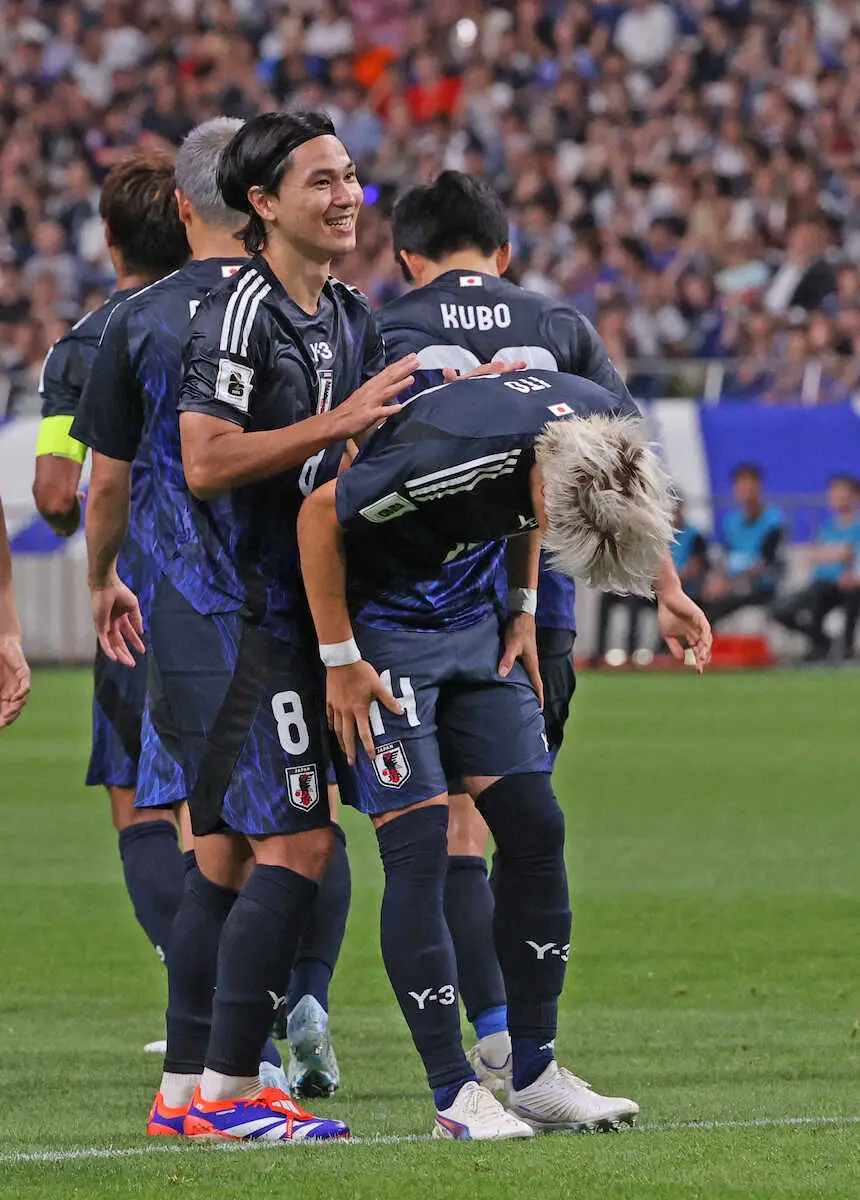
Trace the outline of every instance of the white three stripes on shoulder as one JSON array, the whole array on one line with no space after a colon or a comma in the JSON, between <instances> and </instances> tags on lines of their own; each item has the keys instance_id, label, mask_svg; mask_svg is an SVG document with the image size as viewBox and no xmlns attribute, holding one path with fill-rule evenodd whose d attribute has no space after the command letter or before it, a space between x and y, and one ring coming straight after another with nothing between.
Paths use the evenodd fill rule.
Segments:
<instances>
[{"instance_id":1,"label":"white three stripes on shoulder","mask_svg":"<svg viewBox=\"0 0 860 1200\"><path fill-rule=\"evenodd\" d=\"M265 287L266 291L272 290L256 270L250 269L239 281L227 305L221 329L220 351L234 353L238 350L240 339L242 335L243 319L252 295Z\"/></svg>"},{"instance_id":2,"label":"white three stripes on shoulder","mask_svg":"<svg viewBox=\"0 0 860 1200\"><path fill-rule=\"evenodd\" d=\"M441 480L447 477L460 475L473 469L494 463L501 463L510 458L516 459L520 456L521 450L517 448L466 461L453 467L444 468L426 475L407 480L407 486L419 488L426 484Z\"/></svg>"}]
</instances>

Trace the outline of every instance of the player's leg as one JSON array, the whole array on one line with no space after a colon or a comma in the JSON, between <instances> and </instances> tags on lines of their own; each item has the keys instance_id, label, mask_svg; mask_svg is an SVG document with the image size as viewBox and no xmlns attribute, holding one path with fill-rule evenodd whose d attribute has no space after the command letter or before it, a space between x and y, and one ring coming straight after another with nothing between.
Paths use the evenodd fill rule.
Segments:
<instances>
[{"instance_id":1,"label":"player's leg","mask_svg":"<svg viewBox=\"0 0 860 1200\"><path fill-rule=\"evenodd\" d=\"M337 788L329 782L328 793L334 840L331 856L321 881L309 920L303 935L287 993L287 1003L283 1010L283 1035L289 1038L290 1055L287 1076L291 1095L308 1098L332 1095L339 1084L340 1076L328 1024L328 991L343 939L351 898L351 878L345 835L337 820Z\"/></svg>"},{"instance_id":2,"label":"player's leg","mask_svg":"<svg viewBox=\"0 0 860 1200\"><path fill-rule=\"evenodd\" d=\"M437 750L435 712L440 680L456 661L456 653L446 654L447 636L374 630L359 626L355 632L362 653L400 697L403 712L398 715L375 707L370 716L377 751L372 760L361 750L344 797L373 819L385 877L381 919L381 943L386 970L426 1071L437 1111L433 1136L482 1139L530 1136L529 1128L508 1116L489 1091L479 1086L463 1051L458 1008L456 959L444 912L448 818L446 781Z\"/></svg>"},{"instance_id":3,"label":"player's leg","mask_svg":"<svg viewBox=\"0 0 860 1200\"><path fill-rule=\"evenodd\" d=\"M206 721L204 748L190 784L189 800L200 865L206 875L205 844L222 827L243 835L253 850L254 864L229 909L219 936L211 1028L199 1088L193 1097L183 1126L186 1135L200 1137L259 1138L278 1141L345 1136L349 1132L341 1122L313 1118L294 1103L286 1091L261 1083L259 1064L276 1009L284 1005L292 965L331 852L333 839L325 789L325 755L321 680L309 655L240 620L231 677L213 719Z\"/></svg>"},{"instance_id":4,"label":"player's leg","mask_svg":"<svg viewBox=\"0 0 860 1200\"><path fill-rule=\"evenodd\" d=\"M629 1100L601 1097L555 1063L553 1046L557 1027L558 1006L569 950L571 919L564 856L564 819L550 784L551 757L547 749L542 716L533 687L519 663L504 681L497 674L499 647L492 626L474 630L460 657L466 686L451 695L440 715L440 743L445 764L459 762L467 785L491 831L497 846L494 934L505 983L513 1058L512 1109L536 1129L598 1127L633 1118L639 1108Z\"/></svg>"},{"instance_id":5,"label":"player's leg","mask_svg":"<svg viewBox=\"0 0 860 1200\"><path fill-rule=\"evenodd\" d=\"M92 751L86 779L87 785L104 785L110 798L112 820L118 835L118 845L126 886L137 920L163 962L170 930L182 890L183 864L174 817L169 804L150 809L139 816L133 808L142 748L142 719L146 695L147 667L142 659L133 670L109 660L99 646L94 663L93 727Z\"/></svg>"},{"instance_id":6,"label":"player's leg","mask_svg":"<svg viewBox=\"0 0 860 1200\"><path fill-rule=\"evenodd\" d=\"M468 1019L473 1025L478 1041L467 1055L479 1081L494 1090L499 1089L510 1070L510 1043L507 1033L506 1002L504 983L496 954L493 933L494 900L488 877L486 855L489 832L486 824L468 794L460 793L449 797L448 859L444 901L445 917L452 937L456 958L458 983Z\"/></svg>"}]
</instances>

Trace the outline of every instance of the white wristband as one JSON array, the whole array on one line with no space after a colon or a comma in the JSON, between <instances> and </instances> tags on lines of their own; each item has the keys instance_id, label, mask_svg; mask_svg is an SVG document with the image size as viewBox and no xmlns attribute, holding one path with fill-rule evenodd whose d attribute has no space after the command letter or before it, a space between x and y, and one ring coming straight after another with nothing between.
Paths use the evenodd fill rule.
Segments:
<instances>
[{"instance_id":1,"label":"white wristband","mask_svg":"<svg viewBox=\"0 0 860 1200\"><path fill-rule=\"evenodd\" d=\"M337 643L320 645L319 650L321 661L328 668L350 665L361 660L361 653L354 638Z\"/></svg>"},{"instance_id":2,"label":"white wristband","mask_svg":"<svg viewBox=\"0 0 860 1200\"><path fill-rule=\"evenodd\" d=\"M506 602L508 613L524 613L530 615L535 615L537 607L537 590L532 588L510 588L507 592Z\"/></svg>"}]
</instances>

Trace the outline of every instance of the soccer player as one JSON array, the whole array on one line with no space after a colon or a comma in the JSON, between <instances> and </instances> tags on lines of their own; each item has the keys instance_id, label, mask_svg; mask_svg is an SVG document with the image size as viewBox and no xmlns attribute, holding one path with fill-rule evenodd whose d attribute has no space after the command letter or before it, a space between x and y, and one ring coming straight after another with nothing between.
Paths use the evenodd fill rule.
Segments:
<instances>
[{"instance_id":1,"label":"soccer player","mask_svg":"<svg viewBox=\"0 0 860 1200\"><path fill-rule=\"evenodd\" d=\"M173 168L166 160L136 154L114 166L105 179L98 205L117 278L117 290L99 309L84 316L48 353L41 376L42 420L37 441L34 496L39 511L59 537L69 537L78 530L81 515L79 483L87 446L70 433L103 331L118 305L134 293L184 264L189 249L177 209ZM114 661L97 645L94 672L92 751L86 779L87 785L102 785L108 790L126 885L137 919L163 961L183 885L184 867L172 806L185 797L181 771L162 747L153 746L153 766L164 781L160 806L135 810L134 802L139 770L147 669L144 660L131 658L132 671ZM126 538L119 547L119 574L145 602L155 581L147 554L133 538ZM133 480L136 498L149 487L145 475L140 471Z\"/></svg>"},{"instance_id":2,"label":"soccer player","mask_svg":"<svg viewBox=\"0 0 860 1200\"><path fill-rule=\"evenodd\" d=\"M157 590L151 620L152 653L164 700L177 726L187 782L198 867L177 914L169 964L168 1051L149 1130L197 1136L283 1140L345 1136L345 1124L310 1117L281 1090L261 1088L257 1065L274 1012L284 1004L290 969L335 841L325 794L327 759L322 681L298 567L295 521L302 496L337 470L347 440L381 420L399 389L410 384L414 358L383 371L381 337L366 298L329 277L331 257L352 249L362 192L349 156L324 115L271 113L252 119L234 136L220 159L218 181L223 203L247 214L242 239L252 261L202 301L186 335L179 432L188 492L181 486L176 446L162 446L160 455L179 482L173 501L186 514L181 545L164 547L164 556L185 561L194 589L169 562ZM112 614L112 630L136 614L130 605Z\"/></svg>"},{"instance_id":3,"label":"soccer player","mask_svg":"<svg viewBox=\"0 0 860 1200\"><path fill-rule=\"evenodd\" d=\"M351 802L372 817L386 874L380 935L387 972L426 1069L436 1108L435 1136L488 1139L530 1136L534 1130L612 1128L634 1119L639 1107L629 1099L602 1097L555 1062L552 1048L572 924L563 854L564 821L550 784L551 764L536 685L517 658L534 640L534 616L521 611L510 623L501 647L495 608L495 542L511 537L510 585L536 587L539 538L516 535L538 528L558 570L602 587L657 594L660 628L678 658L684 637L702 669L709 658L710 632L703 614L683 593L670 557L672 498L633 404L573 375L537 370L447 384L421 393L376 431L352 465L305 500L298 525L302 572L325 666L328 717L354 769ZM444 917L443 893L446 871L447 777L461 776L497 842L495 941L507 997L514 1069L507 1110L479 1083L463 1052L459 1026L454 951ZM475 558L453 587L439 585L442 569L481 544L486 551L485 568Z\"/></svg>"},{"instance_id":4,"label":"soccer player","mask_svg":"<svg viewBox=\"0 0 860 1200\"><path fill-rule=\"evenodd\" d=\"M420 356L416 388L441 382L441 367L451 365L466 371L491 360L556 370L590 379L625 401L631 398L596 332L584 316L557 301L523 289L502 278L511 258L508 218L500 198L489 186L458 171L445 171L431 184L415 186L399 197L391 217L394 252L407 280L416 285L413 291L386 306L380 318L388 356L393 360L412 350ZM445 903L455 949L461 994L479 1041L469 1054L480 1080L500 1089L510 1080L510 1040L506 1032L504 988L492 940L493 899L486 868L487 827L468 795L449 796L448 867ZM553 756L560 748L574 688L575 588L573 580L551 569L542 558L536 602L536 631L546 733ZM486 555L484 547L459 557L445 570L451 584ZM508 606L532 605L533 598L509 592Z\"/></svg>"},{"instance_id":5,"label":"soccer player","mask_svg":"<svg viewBox=\"0 0 860 1200\"><path fill-rule=\"evenodd\" d=\"M11 555L3 508L0 501L0 728L6 727L16 720L24 706L30 689L30 671L21 646L21 627L16 608L13 585Z\"/></svg>"}]
</instances>

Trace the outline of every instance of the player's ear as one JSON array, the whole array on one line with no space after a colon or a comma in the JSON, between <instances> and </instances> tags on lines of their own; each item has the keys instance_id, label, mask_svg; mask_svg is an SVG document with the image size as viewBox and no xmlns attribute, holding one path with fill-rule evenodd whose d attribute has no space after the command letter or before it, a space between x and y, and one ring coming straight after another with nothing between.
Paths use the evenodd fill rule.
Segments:
<instances>
[{"instance_id":1,"label":"player's ear","mask_svg":"<svg viewBox=\"0 0 860 1200\"><path fill-rule=\"evenodd\" d=\"M398 254L397 261L406 282L411 284L416 282L415 271L414 269L416 256L402 249Z\"/></svg>"},{"instance_id":2,"label":"player's ear","mask_svg":"<svg viewBox=\"0 0 860 1200\"><path fill-rule=\"evenodd\" d=\"M510 243L506 242L495 252L496 263L499 275L503 276L509 267L512 255L512 248Z\"/></svg>"},{"instance_id":3,"label":"player's ear","mask_svg":"<svg viewBox=\"0 0 860 1200\"><path fill-rule=\"evenodd\" d=\"M248 192L248 199L257 215L263 219L271 221L275 219L274 204L275 197L258 186L254 186Z\"/></svg>"},{"instance_id":4,"label":"player's ear","mask_svg":"<svg viewBox=\"0 0 860 1200\"><path fill-rule=\"evenodd\" d=\"M193 216L193 209L190 201L187 195L178 187L175 191L175 195L177 202L178 213L180 221L185 225L190 224Z\"/></svg>"}]
</instances>

